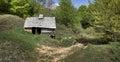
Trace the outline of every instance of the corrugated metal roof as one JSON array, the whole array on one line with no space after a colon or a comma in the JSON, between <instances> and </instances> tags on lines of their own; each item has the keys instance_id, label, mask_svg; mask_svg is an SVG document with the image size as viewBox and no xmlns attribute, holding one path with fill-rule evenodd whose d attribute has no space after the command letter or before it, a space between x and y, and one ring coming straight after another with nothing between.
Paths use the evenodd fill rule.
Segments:
<instances>
[{"instance_id":1,"label":"corrugated metal roof","mask_svg":"<svg viewBox=\"0 0 120 62\"><path fill-rule=\"evenodd\" d=\"M37 18L39 17L30 17L26 19L24 24L24 28L38 27L43 28L50 28L55 29L56 28L56 24L55 17L45 17L42 19Z\"/></svg>"}]
</instances>

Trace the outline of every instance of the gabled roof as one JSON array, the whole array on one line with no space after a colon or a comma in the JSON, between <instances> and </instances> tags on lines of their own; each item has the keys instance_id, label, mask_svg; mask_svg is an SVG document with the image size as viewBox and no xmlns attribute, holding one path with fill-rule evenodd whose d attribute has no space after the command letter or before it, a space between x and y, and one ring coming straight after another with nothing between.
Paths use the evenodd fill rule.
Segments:
<instances>
[{"instance_id":1,"label":"gabled roof","mask_svg":"<svg viewBox=\"0 0 120 62\"><path fill-rule=\"evenodd\" d=\"M30 17L26 19L24 24L24 28L38 27L41 28L47 28L56 29L56 24L55 17L45 17L40 19L37 17Z\"/></svg>"}]
</instances>

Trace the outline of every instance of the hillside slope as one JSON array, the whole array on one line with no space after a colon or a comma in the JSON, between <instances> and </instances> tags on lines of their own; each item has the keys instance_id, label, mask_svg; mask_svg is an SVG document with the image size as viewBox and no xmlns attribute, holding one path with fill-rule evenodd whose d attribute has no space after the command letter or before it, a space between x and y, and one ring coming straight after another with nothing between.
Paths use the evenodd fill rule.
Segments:
<instances>
[{"instance_id":1,"label":"hillside slope","mask_svg":"<svg viewBox=\"0 0 120 62\"><path fill-rule=\"evenodd\" d=\"M73 38L67 39L65 38L73 37L72 31L64 26L60 26L60 24L56 31L56 39L53 39L51 38L47 35L34 35L30 33L24 31L23 27L24 21L23 19L17 16L11 15L5 14L7 15L0 15L0 62L22 62L20 61L27 62L36 62L37 60L38 53L37 53L36 49L37 47L41 47L41 45L51 46L58 47L65 47L73 45ZM61 30L62 29L64 30Z\"/></svg>"},{"instance_id":2,"label":"hillside slope","mask_svg":"<svg viewBox=\"0 0 120 62\"><path fill-rule=\"evenodd\" d=\"M32 40L28 38L30 38L30 34L29 36L28 34L24 32L22 26L23 28L24 21L23 19L17 16L13 15L6 14L4 15L0 15L0 62L22 62L20 61L27 62L34 62L36 61L36 57L34 56L36 56L36 52L34 51L35 45L34 45L35 43L31 41ZM28 35L25 35L26 34Z\"/></svg>"},{"instance_id":3,"label":"hillside slope","mask_svg":"<svg viewBox=\"0 0 120 62\"><path fill-rule=\"evenodd\" d=\"M15 28L22 27L24 23L24 20L21 18L17 16L13 15L6 14L4 15L0 15L0 31L9 31Z\"/></svg>"}]
</instances>

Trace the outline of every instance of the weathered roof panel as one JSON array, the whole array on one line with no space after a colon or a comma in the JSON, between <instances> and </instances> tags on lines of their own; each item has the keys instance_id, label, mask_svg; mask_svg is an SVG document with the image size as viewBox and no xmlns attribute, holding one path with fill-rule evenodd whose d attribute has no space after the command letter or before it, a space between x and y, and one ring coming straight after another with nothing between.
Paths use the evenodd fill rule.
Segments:
<instances>
[{"instance_id":1,"label":"weathered roof panel","mask_svg":"<svg viewBox=\"0 0 120 62\"><path fill-rule=\"evenodd\" d=\"M38 27L43 28L50 28L55 29L56 28L56 24L55 17L45 17L42 19L37 18L39 17L30 17L25 20L24 28Z\"/></svg>"}]
</instances>

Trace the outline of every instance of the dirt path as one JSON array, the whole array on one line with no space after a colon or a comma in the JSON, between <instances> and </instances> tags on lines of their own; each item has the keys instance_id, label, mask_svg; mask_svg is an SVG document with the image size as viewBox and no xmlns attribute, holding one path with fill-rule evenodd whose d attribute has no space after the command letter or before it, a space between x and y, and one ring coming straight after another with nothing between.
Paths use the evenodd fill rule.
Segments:
<instances>
[{"instance_id":1,"label":"dirt path","mask_svg":"<svg viewBox=\"0 0 120 62\"><path fill-rule=\"evenodd\" d=\"M72 53L71 50L75 47L83 47L83 45L81 44L77 44L69 47L54 47L43 45L42 44L41 48L37 48L38 52L39 50L39 54L38 61L36 62L61 62L59 60L63 59L64 58L68 55Z\"/></svg>"}]
</instances>

